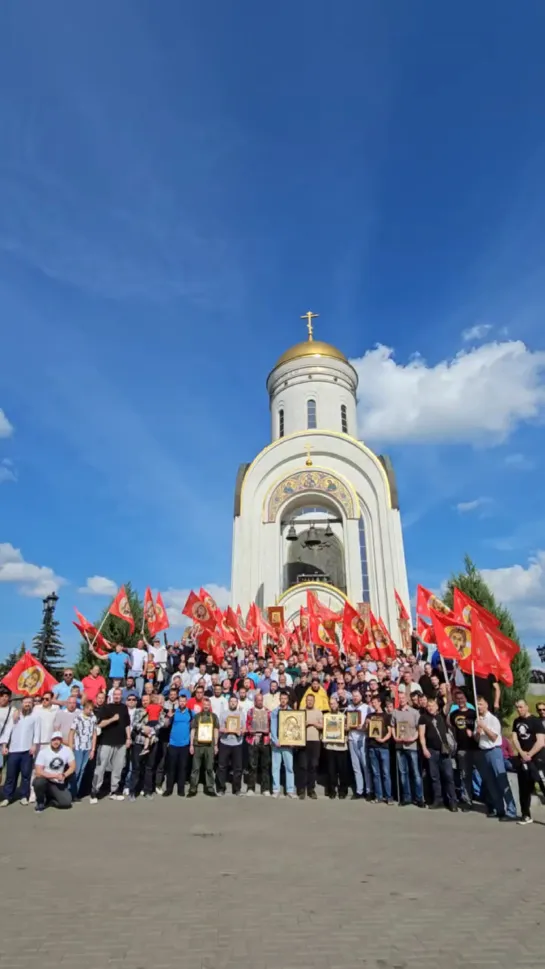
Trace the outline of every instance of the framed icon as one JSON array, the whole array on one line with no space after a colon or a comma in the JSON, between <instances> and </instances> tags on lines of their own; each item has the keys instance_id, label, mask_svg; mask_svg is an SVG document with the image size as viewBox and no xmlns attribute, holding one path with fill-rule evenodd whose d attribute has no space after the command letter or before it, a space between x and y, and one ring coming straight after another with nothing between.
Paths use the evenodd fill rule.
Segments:
<instances>
[{"instance_id":1,"label":"framed icon","mask_svg":"<svg viewBox=\"0 0 545 969\"><path fill-rule=\"evenodd\" d=\"M323 731L322 738L324 743L331 743L344 744L345 740L345 717L344 713L330 713L324 713L323 720Z\"/></svg>"},{"instance_id":2,"label":"framed icon","mask_svg":"<svg viewBox=\"0 0 545 969\"><path fill-rule=\"evenodd\" d=\"M369 727L369 738L378 740L382 740L383 734L383 722L381 718L372 716L368 721Z\"/></svg>"},{"instance_id":3,"label":"framed icon","mask_svg":"<svg viewBox=\"0 0 545 969\"><path fill-rule=\"evenodd\" d=\"M269 733L269 718L267 710L254 708L252 712L251 731L252 733L267 734Z\"/></svg>"},{"instance_id":4,"label":"framed icon","mask_svg":"<svg viewBox=\"0 0 545 969\"><path fill-rule=\"evenodd\" d=\"M395 725L395 739L399 741L404 741L414 735L414 731L412 731L409 723L405 721L397 721Z\"/></svg>"},{"instance_id":5,"label":"framed icon","mask_svg":"<svg viewBox=\"0 0 545 969\"><path fill-rule=\"evenodd\" d=\"M361 728L361 712L356 710L351 711L347 711L346 716L346 725L348 730L359 729Z\"/></svg>"},{"instance_id":6,"label":"framed icon","mask_svg":"<svg viewBox=\"0 0 545 969\"><path fill-rule=\"evenodd\" d=\"M211 744L213 741L214 724L212 720L206 721L199 720L197 727L197 737L196 739L198 744Z\"/></svg>"},{"instance_id":7,"label":"framed icon","mask_svg":"<svg viewBox=\"0 0 545 969\"><path fill-rule=\"evenodd\" d=\"M239 714L234 714L226 716L225 729L226 733L240 735L241 731L241 723Z\"/></svg>"},{"instance_id":8,"label":"framed icon","mask_svg":"<svg viewBox=\"0 0 545 969\"><path fill-rule=\"evenodd\" d=\"M306 716L305 711L285 710L279 710L278 721L278 734L280 746L306 746Z\"/></svg>"}]
</instances>

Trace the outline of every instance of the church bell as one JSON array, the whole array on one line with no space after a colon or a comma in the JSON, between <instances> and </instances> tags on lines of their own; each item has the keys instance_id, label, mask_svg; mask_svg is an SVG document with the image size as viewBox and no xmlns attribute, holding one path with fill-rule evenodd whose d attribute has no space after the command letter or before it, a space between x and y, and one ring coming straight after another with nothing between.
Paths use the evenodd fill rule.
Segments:
<instances>
[{"instance_id":1,"label":"church bell","mask_svg":"<svg viewBox=\"0 0 545 969\"><path fill-rule=\"evenodd\" d=\"M308 536L305 542L306 546L310 547L314 547L320 544L320 539L316 528L313 523L309 529Z\"/></svg>"},{"instance_id":2,"label":"church bell","mask_svg":"<svg viewBox=\"0 0 545 969\"><path fill-rule=\"evenodd\" d=\"M291 542L292 541L296 541L298 536L295 528L293 522L292 522L286 536L286 540Z\"/></svg>"}]
</instances>

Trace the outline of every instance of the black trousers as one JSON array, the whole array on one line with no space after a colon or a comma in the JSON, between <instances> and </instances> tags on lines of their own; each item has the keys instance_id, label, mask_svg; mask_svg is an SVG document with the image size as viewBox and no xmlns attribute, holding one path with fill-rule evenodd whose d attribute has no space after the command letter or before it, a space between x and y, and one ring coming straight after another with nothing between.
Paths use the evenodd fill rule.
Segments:
<instances>
[{"instance_id":1,"label":"black trousers","mask_svg":"<svg viewBox=\"0 0 545 969\"><path fill-rule=\"evenodd\" d=\"M174 787L176 782L178 795L184 796L187 777L189 758L189 745L181 746L173 746L169 745L168 748L166 762L166 793L172 794Z\"/></svg>"},{"instance_id":2,"label":"black trousers","mask_svg":"<svg viewBox=\"0 0 545 969\"><path fill-rule=\"evenodd\" d=\"M431 757L427 762L430 775L433 792L433 798L435 803L442 803L444 796L450 806L455 805L457 803L451 757L434 749L430 750Z\"/></svg>"},{"instance_id":3,"label":"black trousers","mask_svg":"<svg viewBox=\"0 0 545 969\"><path fill-rule=\"evenodd\" d=\"M255 791L256 783L259 778L262 793L271 790L271 749L270 744L264 744L262 740L261 742L248 745L248 753L249 763L247 779L247 785L249 790Z\"/></svg>"},{"instance_id":4,"label":"black trousers","mask_svg":"<svg viewBox=\"0 0 545 969\"><path fill-rule=\"evenodd\" d=\"M338 750L326 749L326 759L328 775L328 793L331 795L337 793L344 796L348 793L349 775L349 755L348 750Z\"/></svg>"},{"instance_id":5,"label":"black trousers","mask_svg":"<svg viewBox=\"0 0 545 969\"><path fill-rule=\"evenodd\" d=\"M143 749L143 744L133 743L129 750L132 770L131 774L129 791L131 795L135 795L142 786L145 767L145 762L146 758L141 759L141 753Z\"/></svg>"},{"instance_id":6,"label":"black trousers","mask_svg":"<svg viewBox=\"0 0 545 969\"><path fill-rule=\"evenodd\" d=\"M298 768L297 787L298 793L303 793L305 790L310 793L315 790L317 770L320 758L321 746L321 741L317 740L311 740L306 743L305 747L300 748L297 760Z\"/></svg>"},{"instance_id":7,"label":"black trousers","mask_svg":"<svg viewBox=\"0 0 545 969\"><path fill-rule=\"evenodd\" d=\"M228 770L230 765L232 772L232 788L233 794L240 792L242 775L243 751L242 744L234 745L230 745L220 741L219 746L218 766L217 775L217 785L220 792L225 793Z\"/></svg>"},{"instance_id":8,"label":"black trousers","mask_svg":"<svg viewBox=\"0 0 545 969\"><path fill-rule=\"evenodd\" d=\"M540 770L544 770L545 765L540 763L537 764L532 761L526 763L521 761L517 771L519 788L519 796L522 816L531 817L531 799L535 787L535 783L538 783L544 796L545 796L545 783L540 774Z\"/></svg>"},{"instance_id":9,"label":"black trousers","mask_svg":"<svg viewBox=\"0 0 545 969\"><path fill-rule=\"evenodd\" d=\"M72 796L66 784L60 785L53 782L44 777L36 777L33 782L33 786L38 804L44 804L48 801L52 802L56 807L61 809L70 808L72 804Z\"/></svg>"}]
</instances>

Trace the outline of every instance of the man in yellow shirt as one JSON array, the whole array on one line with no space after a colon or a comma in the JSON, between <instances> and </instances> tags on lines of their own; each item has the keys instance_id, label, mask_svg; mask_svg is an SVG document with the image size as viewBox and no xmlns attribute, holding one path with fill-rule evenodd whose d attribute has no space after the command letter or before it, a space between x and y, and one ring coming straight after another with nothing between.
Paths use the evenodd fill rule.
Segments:
<instances>
[{"instance_id":1,"label":"man in yellow shirt","mask_svg":"<svg viewBox=\"0 0 545 969\"><path fill-rule=\"evenodd\" d=\"M330 711L329 699L326 691L322 686L318 677L313 675L311 682L311 685L302 696L299 708L302 710L306 708L306 698L310 693L314 696L315 701L314 708L319 711L326 712Z\"/></svg>"}]
</instances>

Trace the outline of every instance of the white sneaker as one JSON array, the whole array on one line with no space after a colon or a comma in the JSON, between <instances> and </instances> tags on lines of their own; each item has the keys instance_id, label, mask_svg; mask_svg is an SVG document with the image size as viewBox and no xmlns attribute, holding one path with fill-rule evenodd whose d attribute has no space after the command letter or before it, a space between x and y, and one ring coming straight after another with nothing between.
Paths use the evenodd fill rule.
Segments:
<instances>
[{"instance_id":1,"label":"white sneaker","mask_svg":"<svg viewBox=\"0 0 545 969\"><path fill-rule=\"evenodd\" d=\"M248 789L246 792L246 796L251 796L251 797L255 796L255 791L251 789Z\"/></svg>"},{"instance_id":2,"label":"white sneaker","mask_svg":"<svg viewBox=\"0 0 545 969\"><path fill-rule=\"evenodd\" d=\"M123 795L126 797L128 797L130 793L130 791L128 787L125 787L123 790Z\"/></svg>"},{"instance_id":3,"label":"white sneaker","mask_svg":"<svg viewBox=\"0 0 545 969\"><path fill-rule=\"evenodd\" d=\"M89 802L91 805L99 803L98 802L98 798L95 796L91 796Z\"/></svg>"},{"instance_id":4,"label":"white sneaker","mask_svg":"<svg viewBox=\"0 0 545 969\"><path fill-rule=\"evenodd\" d=\"M294 792L288 792L287 797L291 799L297 799L298 795Z\"/></svg>"},{"instance_id":5,"label":"white sneaker","mask_svg":"<svg viewBox=\"0 0 545 969\"><path fill-rule=\"evenodd\" d=\"M216 794L217 797L224 797L226 794L226 792L222 791L217 791Z\"/></svg>"},{"instance_id":6,"label":"white sneaker","mask_svg":"<svg viewBox=\"0 0 545 969\"><path fill-rule=\"evenodd\" d=\"M520 820L516 821L518 825L527 825L533 823L533 819L531 817L527 816L522 816Z\"/></svg>"},{"instance_id":7,"label":"white sneaker","mask_svg":"<svg viewBox=\"0 0 545 969\"><path fill-rule=\"evenodd\" d=\"M164 792L163 793L163 789L159 787L156 787L156 794L160 796L162 796Z\"/></svg>"},{"instance_id":8,"label":"white sneaker","mask_svg":"<svg viewBox=\"0 0 545 969\"><path fill-rule=\"evenodd\" d=\"M30 803L28 798L21 798L19 803L23 806L26 806Z\"/></svg>"},{"instance_id":9,"label":"white sneaker","mask_svg":"<svg viewBox=\"0 0 545 969\"><path fill-rule=\"evenodd\" d=\"M120 801L124 801L125 797L123 794L116 794L113 796L113 800Z\"/></svg>"},{"instance_id":10,"label":"white sneaker","mask_svg":"<svg viewBox=\"0 0 545 969\"><path fill-rule=\"evenodd\" d=\"M280 792L273 792L272 797L278 799L280 796Z\"/></svg>"},{"instance_id":11,"label":"white sneaker","mask_svg":"<svg viewBox=\"0 0 545 969\"><path fill-rule=\"evenodd\" d=\"M111 793L107 796L112 800L116 800L117 795L115 793Z\"/></svg>"},{"instance_id":12,"label":"white sneaker","mask_svg":"<svg viewBox=\"0 0 545 969\"><path fill-rule=\"evenodd\" d=\"M10 801L7 799L2 799L4 800L0 801L0 807L4 808L10 805Z\"/></svg>"},{"instance_id":13,"label":"white sneaker","mask_svg":"<svg viewBox=\"0 0 545 969\"><path fill-rule=\"evenodd\" d=\"M271 796L271 792L267 790L262 792L262 795L266 797L270 797Z\"/></svg>"},{"instance_id":14,"label":"white sneaker","mask_svg":"<svg viewBox=\"0 0 545 969\"><path fill-rule=\"evenodd\" d=\"M27 802L31 804L36 803L36 795L33 789Z\"/></svg>"}]
</instances>

